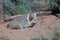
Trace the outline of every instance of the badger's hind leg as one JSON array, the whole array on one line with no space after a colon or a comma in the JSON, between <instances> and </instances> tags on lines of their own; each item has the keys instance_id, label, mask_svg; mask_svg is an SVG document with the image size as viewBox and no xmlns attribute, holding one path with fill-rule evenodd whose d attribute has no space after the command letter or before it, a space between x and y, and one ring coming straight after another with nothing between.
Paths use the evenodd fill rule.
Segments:
<instances>
[{"instance_id":1,"label":"badger's hind leg","mask_svg":"<svg viewBox=\"0 0 60 40\"><path fill-rule=\"evenodd\" d=\"M17 25L16 25L11 28L13 29L19 29L21 28Z\"/></svg>"},{"instance_id":2,"label":"badger's hind leg","mask_svg":"<svg viewBox=\"0 0 60 40\"><path fill-rule=\"evenodd\" d=\"M7 28L14 29L20 29L20 26L16 25L12 25L14 26L8 24L7 27Z\"/></svg>"}]
</instances>

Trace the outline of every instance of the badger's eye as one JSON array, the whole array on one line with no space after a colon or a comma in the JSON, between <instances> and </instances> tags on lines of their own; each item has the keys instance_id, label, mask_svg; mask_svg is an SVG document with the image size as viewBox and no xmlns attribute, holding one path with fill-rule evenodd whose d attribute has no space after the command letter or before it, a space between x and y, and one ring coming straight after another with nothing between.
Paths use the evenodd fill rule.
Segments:
<instances>
[{"instance_id":1,"label":"badger's eye","mask_svg":"<svg viewBox=\"0 0 60 40\"><path fill-rule=\"evenodd\" d=\"M32 21L34 18L33 17L29 17L29 21Z\"/></svg>"}]
</instances>

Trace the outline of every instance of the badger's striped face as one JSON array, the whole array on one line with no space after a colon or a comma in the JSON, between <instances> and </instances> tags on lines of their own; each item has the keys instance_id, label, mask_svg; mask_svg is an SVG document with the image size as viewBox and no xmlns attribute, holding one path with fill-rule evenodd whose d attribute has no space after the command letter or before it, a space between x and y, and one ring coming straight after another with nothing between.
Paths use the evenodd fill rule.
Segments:
<instances>
[{"instance_id":1,"label":"badger's striped face","mask_svg":"<svg viewBox=\"0 0 60 40\"><path fill-rule=\"evenodd\" d=\"M30 21L33 21L31 20L36 19L36 14L30 14Z\"/></svg>"},{"instance_id":2,"label":"badger's striped face","mask_svg":"<svg viewBox=\"0 0 60 40\"><path fill-rule=\"evenodd\" d=\"M27 14L27 20L29 21L33 21L31 20L36 19L36 13L34 14Z\"/></svg>"}]
</instances>

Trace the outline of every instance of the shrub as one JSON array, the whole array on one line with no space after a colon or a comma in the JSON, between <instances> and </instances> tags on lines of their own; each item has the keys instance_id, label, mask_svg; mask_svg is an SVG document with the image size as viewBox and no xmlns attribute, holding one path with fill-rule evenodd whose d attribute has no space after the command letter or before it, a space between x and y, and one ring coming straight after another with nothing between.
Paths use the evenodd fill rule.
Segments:
<instances>
[{"instance_id":1,"label":"shrub","mask_svg":"<svg viewBox=\"0 0 60 40\"><path fill-rule=\"evenodd\" d=\"M12 6L12 12L16 14L24 14L28 13L28 11L25 7L24 5L19 5L17 6Z\"/></svg>"}]
</instances>

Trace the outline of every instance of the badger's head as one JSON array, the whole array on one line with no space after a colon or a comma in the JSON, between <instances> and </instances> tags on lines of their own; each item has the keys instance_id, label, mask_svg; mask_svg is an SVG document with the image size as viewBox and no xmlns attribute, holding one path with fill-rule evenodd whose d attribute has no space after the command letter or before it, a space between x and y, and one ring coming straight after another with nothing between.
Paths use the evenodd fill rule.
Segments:
<instances>
[{"instance_id":1,"label":"badger's head","mask_svg":"<svg viewBox=\"0 0 60 40\"><path fill-rule=\"evenodd\" d=\"M36 13L29 13L31 14L27 14L27 18L28 22L34 23L32 22L36 21L37 15L36 17Z\"/></svg>"}]
</instances>

